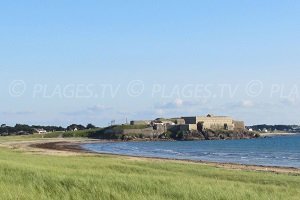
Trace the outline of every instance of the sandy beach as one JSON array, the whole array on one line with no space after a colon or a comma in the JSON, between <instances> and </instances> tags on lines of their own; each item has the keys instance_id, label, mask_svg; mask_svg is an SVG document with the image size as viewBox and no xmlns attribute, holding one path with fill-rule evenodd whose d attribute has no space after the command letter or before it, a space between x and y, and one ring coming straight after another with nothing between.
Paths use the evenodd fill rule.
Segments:
<instances>
[{"instance_id":1,"label":"sandy beach","mask_svg":"<svg viewBox=\"0 0 300 200\"><path fill-rule=\"evenodd\" d=\"M0 146L3 147L18 150L27 153L45 154L49 155L70 156L78 155L95 156L100 156L107 155L116 157L120 157L132 160L147 160L163 162L167 161L170 162L192 163L228 169L237 170L260 171L276 173L282 173L289 174L300 175L300 169L295 168L283 167L258 166L254 165L247 165L231 163L221 163L201 161L186 160L170 159L142 157L126 156L122 155L104 154L97 153L86 150L81 147L82 144L92 143L109 142L116 142L114 141L97 140L85 139L49 139L45 140L23 141L0 142Z\"/></svg>"}]
</instances>

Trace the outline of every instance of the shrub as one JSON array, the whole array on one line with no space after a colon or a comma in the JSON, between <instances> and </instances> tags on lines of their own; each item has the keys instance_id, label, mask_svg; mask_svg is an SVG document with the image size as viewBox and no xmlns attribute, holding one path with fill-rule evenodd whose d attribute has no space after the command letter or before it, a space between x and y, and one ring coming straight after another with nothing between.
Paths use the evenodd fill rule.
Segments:
<instances>
[{"instance_id":1,"label":"shrub","mask_svg":"<svg viewBox=\"0 0 300 200\"><path fill-rule=\"evenodd\" d=\"M48 133L42 136L45 138L55 138L62 137L63 133L64 132L50 132L52 133Z\"/></svg>"},{"instance_id":2,"label":"shrub","mask_svg":"<svg viewBox=\"0 0 300 200\"><path fill-rule=\"evenodd\" d=\"M179 131L176 135L176 139L183 139L184 133L181 131Z\"/></svg>"}]
</instances>

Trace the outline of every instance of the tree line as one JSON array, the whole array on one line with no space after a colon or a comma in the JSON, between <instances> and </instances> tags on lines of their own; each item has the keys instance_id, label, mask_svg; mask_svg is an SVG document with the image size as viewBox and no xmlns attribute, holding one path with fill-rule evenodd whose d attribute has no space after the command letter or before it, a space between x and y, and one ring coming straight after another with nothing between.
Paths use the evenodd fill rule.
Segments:
<instances>
[{"instance_id":1,"label":"tree line","mask_svg":"<svg viewBox=\"0 0 300 200\"><path fill-rule=\"evenodd\" d=\"M65 128L61 126L48 126L32 125L32 126L24 124L17 124L14 126L7 126L6 124L2 124L0 128L0 135L20 135L33 134L39 130L44 130L48 132L67 131L84 130L89 129L93 129L98 128L92 124L89 124L85 126L80 124L72 124Z\"/></svg>"}]
</instances>

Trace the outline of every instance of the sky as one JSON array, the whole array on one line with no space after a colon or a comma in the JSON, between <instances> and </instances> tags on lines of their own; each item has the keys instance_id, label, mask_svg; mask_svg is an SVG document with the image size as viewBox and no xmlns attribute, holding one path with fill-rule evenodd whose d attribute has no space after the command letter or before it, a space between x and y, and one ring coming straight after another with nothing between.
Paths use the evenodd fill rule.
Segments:
<instances>
[{"instance_id":1,"label":"sky","mask_svg":"<svg viewBox=\"0 0 300 200\"><path fill-rule=\"evenodd\" d=\"M178 1L174 0L155 1L157 0L99 1L44 0L10 1L0 1L0 88L1 92L0 123L12 125L17 123L66 126L72 123L88 124L92 123L98 126L107 126L113 119L118 123L124 123L131 120L202 115L210 114L231 116L236 119L245 121L247 125L260 124L300 124L300 1L292 0L229 0L225 1L209 0L205 1L197 0Z\"/></svg>"}]
</instances>

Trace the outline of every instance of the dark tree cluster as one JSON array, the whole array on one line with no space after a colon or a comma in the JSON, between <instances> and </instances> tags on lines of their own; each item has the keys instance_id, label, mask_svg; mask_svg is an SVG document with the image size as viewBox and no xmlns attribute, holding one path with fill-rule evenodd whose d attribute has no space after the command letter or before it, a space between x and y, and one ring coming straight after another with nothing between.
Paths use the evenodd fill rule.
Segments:
<instances>
[{"instance_id":1,"label":"dark tree cluster","mask_svg":"<svg viewBox=\"0 0 300 200\"><path fill-rule=\"evenodd\" d=\"M82 130L89 129L93 129L97 128L97 127L91 124L88 124L86 127L82 125L73 124L69 126L66 128L59 126L44 126L34 125L30 126L25 124L17 124L14 126L7 126L6 124L2 124L0 127L0 135L4 136L11 135L24 135L33 134L38 130L44 130L47 132L54 132L61 131L59 132L67 131Z\"/></svg>"}]
</instances>

